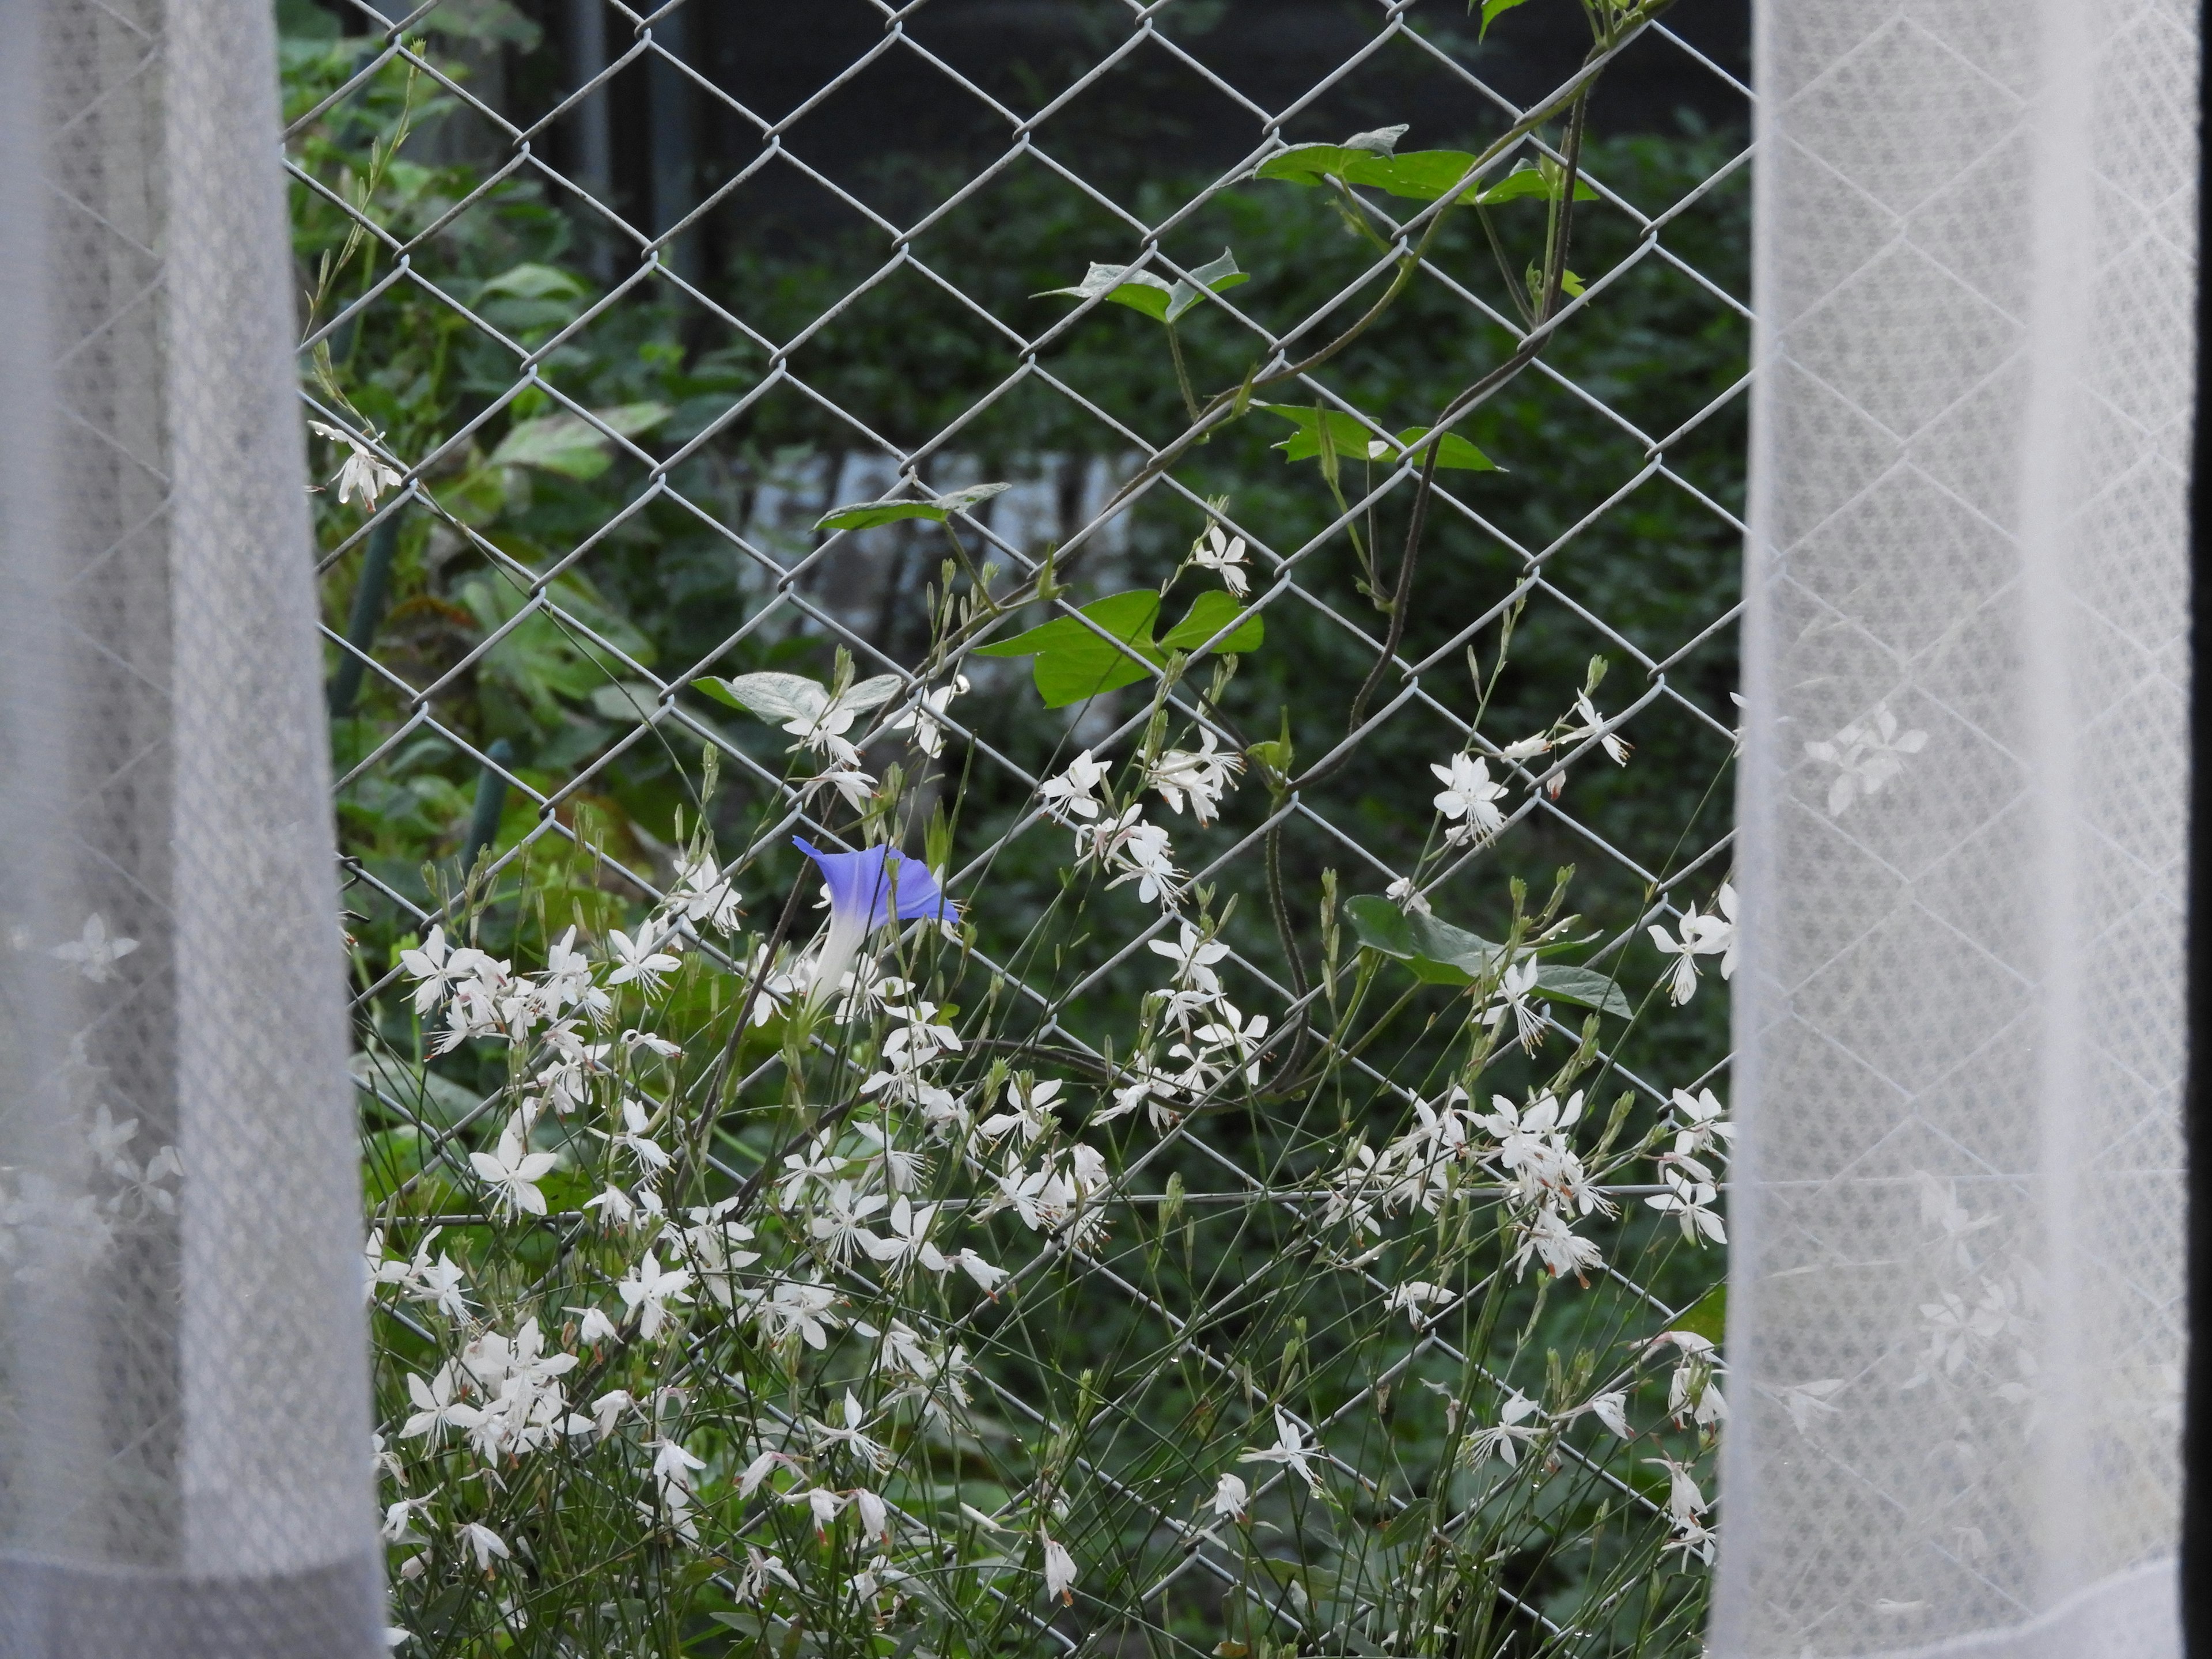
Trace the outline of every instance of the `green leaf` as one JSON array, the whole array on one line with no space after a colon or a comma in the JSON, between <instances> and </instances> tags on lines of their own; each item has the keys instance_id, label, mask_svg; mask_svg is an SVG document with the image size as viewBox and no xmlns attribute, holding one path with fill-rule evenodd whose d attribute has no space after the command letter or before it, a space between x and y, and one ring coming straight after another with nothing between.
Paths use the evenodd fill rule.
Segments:
<instances>
[{"instance_id":1,"label":"green leaf","mask_svg":"<svg viewBox=\"0 0 2212 1659\"><path fill-rule=\"evenodd\" d=\"M1158 641L1152 637L1161 604L1156 592L1139 590L1104 598L1080 608L1081 614L1112 636L1108 640L1073 617L1061 617L1006 641L981 648L975 654L998 657L1034 656L1033 679L1047 707L1063 707L1145 679L1147 668L1164 668L1170 651L1193 652L1225 629L1231 629L1212 649L1224 654L1256 649L1264 641L1264 620L1255 612L1237 625L1240 607L1232 595L1217 589L1200 594L1182 620Z\"/></svg>"},{"instance_id":2,"label":"green leaf","mask_svg":"<svg viewBox=\"0 0 2212 1659\"><path fill-rule=\"evenodd\" d=\"M1234 621L1242 609L1234 595L1217 588L1199 594L1183 619L1159 641L1163 651L1194 651ZM1241 653L1257 649L1264 641L1264 619L1255 611L1212 647L1223 654Z\"/></svg>"},{"instance_id":3,"label":"green leaf","mask_svg":"<svg viewBox=\"0 0 2212 1659\"><path fill-rule=\"evenodd\" d=\"M1537 991L1547 997L1626 1018L1632 1018L1632 1008L1616 981L1611 976L1587 969L1549 964L1539 969L1536 983Z\"/></svg>"},{"instance_id":4,"label":"green leaf","mask_svg":"<svg viewBox=\"0 0 2212 1659\"><path fill-rule=\"evenodd\" d=\"M1540 162L1524 160L1503 179L1482 189L1475 199L1485 206L1517 199L1557 199L1564 182L1564 173L1559 164L1547 159ZM1598 200L1597 192L1586 178L1577 175L1575 200Z\"/></svg>"},{"instance_id":5,"label":"green leaf","mask_svg":"<svg viewBox=\"0 0 2212 1659\"><path fill-rule=\"evenodd\" d=\"M1464 438L1448 433L1437 441L1438 471L1502 471L1482 452ZM1430 428L1417 427L1401 431L1396 441L1401 452L1411 449L1428 434ZM1418 461L1425 462L1425 450L1417 456Z\"/></svg>"},{"instance_id":6,"label":"green leaf","mask_svg":"<svg viewBox=\"0 0 2212 1659\"><path fill-rule=\"evenodd\" d=\"M800 675L764 671L726 679L703 676L690 682L696 689L715 700L771 723L813 720L828 706L828 692L819 683Z\"/></svg>"},{"instance_id":7,"label":"green leaf","mask_svg":"<svg viewBox=\"0 0 2212 1659\"><path fill-rule=\"evenodd\" d=\"M1478 37L1479 41L1486 36L1487 28L1496 17L1525 3L1525 0L1481 0L1481 21Z\"/></svg>"},{"instance_id":8,"label":"green leaf","mask_svg":"<svg viewBox=\"0 0 2212 1659\"><path fill-rule=\"evenodd\" d=\"M1393 156L1364 155L1347 164L1342 174L1349 184L1380 188L1389 194L1407 199L1431 201L1445 195L1464 181L1477 160L1472 153L1456 150L1428 150ZM1461 193L1460 200L1475 199L1480 186L1469 184Z\"/></svg>"},{"instance_id":9,"label":"green leaf","mask_svg":"<svg viewBox=\"0 0 2212 1659\"><path fill-rule=\"evenodd\" d=\"M1464 987L1493 972L1504 947L1428 915L1407 914L1387 899L1369 894L1347 900L1345 908L1361 945L1405 963L1416 977L1426 982ZM1535 989L1544 997L1626 1018L1633 1013L1625 996L1609 976L1585 969L1547 964L1539 969Z\"/></svg>"},{"instance_id":10,"label":"green leaf","mask_svg":"<svg viewBox=\"0 0 2212 1659\"><path fill-rule=\"evenodd\" d=\"M572 274L545 264L525 262L483 282L479 295L499 294L523 299L550 299L573 300L583 297L586 291L580 280Z\"/></svg>"},{"instance_id":11,"label":"green leaf","mask_svg":"<svg viewBox=\"0 0 2212 1659\"><path fill-rule=\"evenodd\" d=\"M594 689L588 700L594 712L605 720L624 723L650 722L657 718L660 712L657 692L647 683L625 681Z\"/></svg>"},{"instance_id":12,"label":"green leaf","mask_svg":"<svg viewBox=\"0 0 2212 1659\"><path fill-rule=\"evenodd\" d=\"M1218 293L1249 281L1250 276L1239 269L1232 252L1225 248L1217 258L1193 269L1190 275L1204 289ZM1163 321L1174 323L1201 301L1204 292L1190 282L1178 279L1170 290Z\"/></svg>"},{"instance_id":13,"label":"green leaf","mask_svg":"<svg viewBox=\"0 0 2212 1659\"><path fill-rule=\"evenodd\" d=\"M1376 449L1376 459L1391 453L1388 441L1376 436L1365 424L1347 412L1255 402L1253 407L1265 410L1291 422L1297 429L1291 436L1273 447L1284 450L1287 460L1316 459L1322 454L1320 434L1324 419L1334 453L1344 458L1369 457L1371 447Z\"/></svg>"},{"instance_id":14,"label":"green leaf","mask_svg":"<svg viewBox=\"0 0 2212 1659\"><path fill-rule=\"evenodd\" d=\"M1191 270L1194 282L1178 279L1172 283L1152 272L1132 266L1092 263L1082 282L1072 287L1044 291L1032 297L1072 297L1086 301L1103 297L1140 312L1158 321L1172 324L1201 301L1206 290L1219 292L1249 280L1249 275L1238 269L1233 253L1226 248L1217 258Z\"/></svg>"},{"instance_id":15,"label":"green leaf","mask_svg":"<svg viewBox=\"0 0 2212 1659\"><path fill-rule=\"evenodd\" d=\"M1297 146L1272 157L1255 170L1255 176L1313 186L1334 177L1349 185L1380 189L1401 198L1431 202L1458 190L1455 201L1487 205L1523 198L1555 199L1563 185L1564 173L1557 162L1523 161L1502 179L1492 183L1465 182L1477 159L1473 153L1454 149L1422 150L1399 155L1386 148L1368 148L1359 141L1380 135L1361 135L1342 145L1311 144ZM1585 179L1577 178L1576 199L1596 199L1598 194Z\"/></svg>"},{"instance_id":16,"label":"green leaf","mask_svg":"<svg viewBox=\"0 0 2212 1659\"><path fill-rule=\"evenodd\" d=\"M363 1108L382 1116L390 1111L385 1102L395 1103L417 1121L449 1128L475 1111L483 1103L480 1093L380 1048L376 1052L357 1051L349 1057L348 1068L363 1097Z\"/></svg>"},{"instance_id":17,"label":"green leaf","mask_svg":"<svg viewBox=\"0 0 2212 1659\"><path fill-rule=\"evenodd\" d=\"M670 405L646 401L593 411L596 425L574 414L564 411L526 421L514 425L489 458L491 465L526 465L586 481L598 477L611 464L608 432L624 438L638 435L666 420L672 410Z\"/></svg>"},{"instance_id":18,"label":"green leaf","mask_svg":"<svg viewBox=\"0 0 2212 1659\"><path fill-rule=\"evenodd\" d=\"M1407 428L1394 439L1378 435L1352 415L1339 410L1323 411L1286 405L1255 404L1292 422L1297 430L1275 446L1291 461L1321 457L1321 426L1325 418L1332 447L1339 457L1395 465L1413 446L1428 434L1429 428ZM1438 471L1497 471L1500 469L1471 442L1449 433L1438 441Z\"/></svg>"},{"instance_id":19,"label":"green leaf","mask_svg":"<svg viewBox=\"0 0 2212 1659\"><path fill-rule=\"evenodd\" d=\"M1727 1297L1727 1288L1724 1283L1713 1286L1675 1318L1668 1328L1698 1334L1717 1345L1724 1340Z\"/></svg>"},{"instance_id":20,"label":"green leaf","mask_svg":"<svg viewBox=\"0 0 2212 1659\"><path fill-rule=\"evenodd\" d=\"M1344 907L1361 945L1406 963L1417 977L1427 982L1465 987L1492 971L1504 947L1428 915L1407 914L1386 898L1367 894L1349 899Z\"/></svg>"},{"instance_id":21,"label":"green leaf","mask_svg":"<svg viewBox=\"0 0 2212 1659\"><path fill-rule=\"evenodd\" d=\"M1085 301L1103 297L1141 312L1157 320L1165 321L1173 285L1151 271L1130 266L1091 262L1084 279L1075 286L1040 292L1031 297L1072 297Z\"/></svg>"},{"instance_id":22,"label":"green leaf","mask_svg":"<svg viewBox=\"0 0 2212 1659\"><path fill-rule=\"evenodd\" d=\"M1033 678L1047 708L1064 707L1145 678L1147 666L1162 666L1164 659L1151 636L1160 604L1157 592L1140 590L1109 596L1080 607L1081 614L1111 638L1105 638L1073 617L1060 617L1000 643L979 648L975 655L1000 657L1035 656Z\"/></svg>"},{"instance_id":23,"label":"green leaf","mask_svg":"<svg viewBox=\"0 0 2212 1659\"><path fill-rule=\"evenodd\" d=\"M1389 157L1408 127L1403 124L1352 135L1341 144L1308 143L1297 145L1273 157L1255 169L1255 177L1313 185L1331 176L1341 177L1346 167L1364 158Z\"/></svg>"},{"instance_id":24,"label":"green leaf","mask_svg":"<svg viewBox=\"0 0 2212 1659\"><path fill-rule=\"evenodd\" d=\"M904 520L918 520L943 523L955 512L967 510L1007 490L1012 486L1006 482L978 484L929 499L884 501L851 504L836 508L819 520L814 527L817 532L865 529Z\"/></svg>"},{"instance_id":25,"label":"green leaf","mask_svg":"<svg viewBox=\"0 0 2212 1659\"><path fill-rule=\"evenodd\" d=\"M1332 176L1341 177L1345 167L1371 152L1347 146L1321 143L1307 143L1293 146L1261 163L1255 171L1255 178L1291 182L1309 186L1316 185Z\"/></svg>"}]
</instances>

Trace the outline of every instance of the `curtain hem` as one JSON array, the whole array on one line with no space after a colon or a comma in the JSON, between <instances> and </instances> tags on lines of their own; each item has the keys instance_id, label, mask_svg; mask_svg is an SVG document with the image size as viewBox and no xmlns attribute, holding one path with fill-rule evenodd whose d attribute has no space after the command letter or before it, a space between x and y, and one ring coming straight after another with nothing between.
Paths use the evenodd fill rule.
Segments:
<instances>
[{"instance_id":1,"label":"curtain hem","mask_svg":"<svg viewBox=\"0 0 2212 1659\"><path fill-rule=\"evenodd\" d=\"M0 1552L0 1659L40 1659L59 1653L91 1655L159 1654L165 1659L295 1659L381 1650L385 1626L380 1564L374 1555L356 1556L299 1571L261 1577L206 1577L149 1568L64 1562Z\"/></svg>"}]
</instances>

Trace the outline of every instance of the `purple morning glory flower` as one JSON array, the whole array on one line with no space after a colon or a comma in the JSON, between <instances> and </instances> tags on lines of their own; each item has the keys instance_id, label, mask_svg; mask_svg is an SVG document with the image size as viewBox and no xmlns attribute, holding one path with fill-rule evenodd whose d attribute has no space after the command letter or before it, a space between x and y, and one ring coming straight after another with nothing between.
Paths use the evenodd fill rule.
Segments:
<instances>
[{"instance_id":1,"label":"purple morning glory flower","mask_svg":"<svg viewBox=\"0 0 2212 1659\"><path fill-rule=\"evenodd\" d=\"M958 908L945 897L937 880L922 864L887 846L847 853L825 853L797 836L792 842L818 865L830 891L831 918L814 973L811 994L817 999L836 988L868 937L878 927L892 921L957 920Z\"/></svg>"}]
</instances>

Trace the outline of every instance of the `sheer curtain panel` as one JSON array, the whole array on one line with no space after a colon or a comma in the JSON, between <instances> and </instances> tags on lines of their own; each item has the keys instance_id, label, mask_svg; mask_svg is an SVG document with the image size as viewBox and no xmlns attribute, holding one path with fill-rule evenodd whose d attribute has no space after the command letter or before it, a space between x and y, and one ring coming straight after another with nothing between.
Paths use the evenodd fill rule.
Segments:
<instances>
[{"instance_id":1,"label":"sheer curtain panel","mask_svg":"<svg viewBox=\"0 0 2212 1659\"><path fill-rule=\"evenodd\" d=\"M293 290L278 162L274 39L267 0L3 0L0 7L0 1654L12 1659L159 1653L166 1659L349 1659L384 1652L373 1498L356 1191L302 447L289 356Z\"/></svg>"},{"instance_id":2,"label":"sheer curtain panel","mask_svg":"<svg viewBox=\"0 0 2212 1659\"><path fill-rule=\"evenodd\" d=\"M2178 1652L2175 1576L2183 1281L2181 1127L2189 454L2194 362L2198 18L2182 0L1759 0L1755 301L1760 319L1746 629L1747 737L1740 799L1747 970L1736 979L1738 1147L1728 1354L1737 1383L1722 1473L1723 1522L1712 1647L1724 1659L1938 1653L2004 1659L2169 1659Z\"/></svg>"}]
</instances>

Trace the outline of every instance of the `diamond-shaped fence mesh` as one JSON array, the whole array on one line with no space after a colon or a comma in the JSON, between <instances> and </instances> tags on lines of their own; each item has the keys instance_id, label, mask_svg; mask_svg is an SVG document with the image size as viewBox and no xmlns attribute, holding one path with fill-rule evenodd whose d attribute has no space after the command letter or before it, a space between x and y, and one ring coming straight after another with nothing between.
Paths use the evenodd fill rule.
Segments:
<instances>
[{"instance_id":1,"label":"diamond-shaped fence mesh","mask_svg":"<svg viewBox=\"0 0 2212 1659\"><path fill-rule=\"evenodd\" d=\"M1747 88L1657 7L1151 4L740 7L447 5L392 17L287 10L288 149L304 285L339 817L357 1000L396 1614L427 1652L1617 1652L1694 1646L1708 1535L1721 1252L1711 1206L1726 1146L1696 1098L1721 1082L1746 346ZM891 842L941 872L960 923L904 931L890 990L809 1006L813 891L792 836L830 850ZM1092 814L1047 787L1085 755L1123 768ZM1152 892L1145 842L1100 832L1142 802L1181 882ZM1007 488L839 529L837 508ZM838 687L878 690L842 719L773 673ZM1040 655L974 655L1058 617Z\"/></svg>"}]
</instances>

